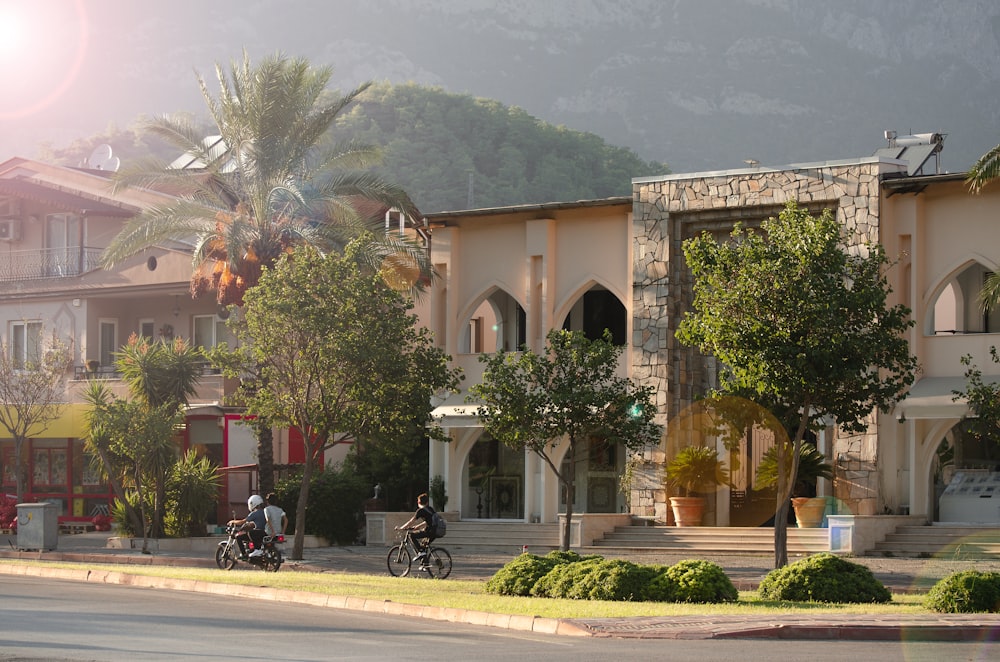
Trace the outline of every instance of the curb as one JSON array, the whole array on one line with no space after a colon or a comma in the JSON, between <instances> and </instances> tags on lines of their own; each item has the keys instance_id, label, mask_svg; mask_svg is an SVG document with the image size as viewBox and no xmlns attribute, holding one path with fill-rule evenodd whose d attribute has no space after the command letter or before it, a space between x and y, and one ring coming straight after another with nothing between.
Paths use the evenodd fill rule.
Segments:
<instances>
[{"instance_id":1,"label":"curb","mask_svg":"<svg viewBox=\"0 0 1000 662\"><path fill-rule=\"evenodd\" d=\"M592 619L566 619L506 614L404 603L360 597L329 595L286 589L134 575L122 570L61 568L0 563L0 574L35 577L194 592L270 601L299 603L323 608L346 609L380 614L405 616L525 632L563 636L628 639L745 639L895 641L965 641L1000 642L1000 614L938 615L889 617L873 624L870 619L855 622L836 616L825 621L823 616L782 620L778 617L719 617L709 621L705 616ZM60 560L78 560L84 560L87 554L64 554ZM141 561L132 565L153 565L152 560L137 556ZM191 567L184 563L168 563L172 565ZM42 560L25 555L25 560Z\"/></svg>"}]
</instances>

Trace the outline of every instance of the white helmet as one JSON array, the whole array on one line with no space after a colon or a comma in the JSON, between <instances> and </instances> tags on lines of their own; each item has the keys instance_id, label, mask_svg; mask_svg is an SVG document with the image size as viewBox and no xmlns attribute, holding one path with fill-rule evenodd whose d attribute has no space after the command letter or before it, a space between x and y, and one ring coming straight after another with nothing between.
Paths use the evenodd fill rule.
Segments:
<instances>
[{"instance_id":1,"label":"white helmet","mask_svg":"<svg viewBox=\"0 0 1000 662\"><path fill-rule=\"evenodd\" d=\"M248 508L251 512L257 508L264 505L264 499L259 495L254 495L250 496L247 502Z\"/></svg>"}]
</instances>

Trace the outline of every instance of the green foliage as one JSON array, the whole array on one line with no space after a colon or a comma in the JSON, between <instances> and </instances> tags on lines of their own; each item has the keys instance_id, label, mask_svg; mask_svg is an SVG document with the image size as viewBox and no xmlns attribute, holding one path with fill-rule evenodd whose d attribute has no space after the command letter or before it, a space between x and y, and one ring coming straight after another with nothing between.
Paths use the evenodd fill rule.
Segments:
<instances>
[{"instance_id":1,"label":"green foliage","mask_svg":"<svg viewBox=\"0 0 1000 662\"><path fill-rule=\"evenodd\" d=\"M736 600L739 596L735 588L718 565L703 561L684 561L670 567L655 565L641 565L621 559L606 559L596 555L582 557L572 552L557 552L541 557L525 554L508 563L488 581L486 591L497 594L586 600L719 602Z\"/></svg>"},{"instance_id":2,"label":"green foliage","mask_svg":"<svg viewBox=\"0 0 1000 662\"><path fill-rule=\"evenodd\" d=\"M738 591L720 566L712 562L700 560L683 560L666 569L664 576L668 580L661 583L670 587L670 599L676 602L709 603L729 602L738 600Z\"/></svg>"},{"instance_id":3,"label":"green foliage","mask_svg":"<svg viewBox=\"0 0 1000 662\"><path fill-rule=\"evenodd\" d=\"M332 544L349 545L357 542L360 527L363 522L363 501L370 496L371 485L348 469L327 467L313 474L308 492L308 502L305 509L305 526L302 533L323 537ZM301 474L282 480L274 487L279 506L285 510L289 520L288 531L298 533L299 529L296 519L297 507L301 492Z\"/></svg>"},{"instance_id":4,"label":"green foliage","mask_svg":"<svg viewBox=\"0 0 1000 662\"><path fill-rule=\"evenodd\" d=\"M195 451L190 450L171 468L166 487L167 504L165 522L165 529L168 536L183 537L206 534L206 519L218 499L221 478L216 467L206 456L199 457Z\"/></svg>"},{"instance_id":5,"label":"green foliage","mask_svg":"<svg viewBox=\"0 0 1000 662\"><path fill-rule=\"evenodd\" d=\"M687 446L680 450L675 457L670 460L666 467L666 473L667 481L672 485L682 488L686 494L697 492L702 492L711 487L723 484L726 480L725 475L726 468L724 462L719 459L718 453L715 449L704 446Z\"/></svg>"},{"instance_id":6,"label":"green foliage","mask_svg":"<svg viewBox=\"0 0 1000 662\"><path fill-rule=\"evenodd\" d=\"M168 168L170 161L150 159L127 163L115 176L116 187L136 186L173 191L177 198L148 208L130 220L102 254L102 265L108 267L167 240L195 241L192 293L196 297L213 290L220 305L241 304L245 292L257 284L260 274L293 246L309 244L326 252L339 252L346 243L364 233L367 222L393 207L415 218L418 212L406 192L378 176L370 167L380 158L378 148L352 140L335 141L330 133L338 118L369 86L365 83L343 96L326 90L333 72L330 67L312 67L307 60L274 54L253 64L245 51L241 60L234 60L228 70L217 65L218 94L213 96L205 79L197 79L220 141L206 141L204 129L184 117L161 116L146 122L144 130L163 140L200 167ZM431 273L427 250L393 233L382 233L359 258L375 272L387 267L396 276L403 265L413 272L409 285L415 288Z\"/></svg>"},{"instance_id":7,"label":"green foliage","mask_svg":"<svg viewBox=\"0 0 1000 662\"><path fill-rule=\"evenodd\" d=\"M981 369L973 363L972 355L964 355L960 360L966 368L965 376L966 382L965 388L954 392L957 397L963 397L967 399L971 415L963 416L963 424L966 432L979 442L984 444L995 445L1000 437L1000 384L984 381ZM1000 354L995 346L991 346L990 351L991 359L994 364L1000 364Z\"/></svg>"},{"instance_id":8,"label":"green foliage","mask_svg":"<svg viewBox=\"0 0 1000 662\"><path fill-rule=\"evenodd\" d=\"M531 554L522 554L506 564L494 574L485 586L486 592L501 595L524 596L532 595L532 590L538 581L560 563L569 563L574 561L560 559L549 555L542 557Z\"/></svg>"},{"instance_id":9,"label":"green foliage","mask_svg":"<svg viewBox=\"0 0 1000 662\"><path fill-rule=\"evenodd\" d=\"M883 603L891 601L891 594L866 566L850 562L830 553L820 553L772 571L761 582L757 591L761 599L806 602L810 601L832 603Z\"/></svg>"},{"instance_id":10,"label":"green foliage","mask_svg":"<svg viewBox=\"0 0 1000 662\"><path fill-rule=\"evenodd\" d=\"M805 442L800 446L799 460L796 477L798 481L815 484L816 479L821 478L832 479L832 467L826 460L825 456L811 443ZM757 486L765 488L772 488L778 485L778 459L777 444L768 449L762 457L757 470ZM791 444L786 444L789 457ZM791 469L785 469L786 475Z\"/></svg>"},{"instance_id":11,"label":"green foliage","mask_svg":"<svg viewBox=\"0 0 1000 662\"><path fill-rule=\"evenodd\" d=\"M430 480L429 494L432 501L432 506L439 511L444 511L448 500L445 483L443 479L440 475L436 475Z\"/></svg>"},{"instance_id":12,"label":"green foliage","mask_svg":"<svg viewBox=\"0 0 1000 662\"><path fill-rule=\"evenodd\" d=\"M798 449L807 431L829 415L847 432L864 432L874 409L886 413L913 382L917 363L909 348L906 333L912 326L911 311L903 305L887 306L890 289L885 273L890 264L883 247L873 242L847 248L846 241L858 243L857 237L844 238L841 227L828 208L817 218L791 200L778 217L765 220L758 231L737 225L728 241L720 241L708 232L683 242L684 255L694 277L692 308L678 326L677 340L721 361L719 394L749 395L779 415L781 422L794 432L792 446ZM785 513L790 486L779 483L775 533L776 566L787 562Z\"/></svg>"},{"instance_id":13,"label":"green foliage","mask_svg":"<svg viewBox=\"0 0 1000 662\"><path fill-rule=\"evenodd\" d=\"M540 354L526 349L516 354L505 352L479 355L485 366L482 382L471 387L470 402L477 403L479 417L487 433L514 450L531 449L553 470L568 494L566 516L571 519L574 490L574 472L565 474L549 454L564 438L568 440L568 457L577 458L578 444L585 443L592 435L633 450L658 440L662 429L652 421L655 412L652 387L618 376L618 360L623 348L613 344L607 330L601 340L590 340L583 333L554 329L548 333L546 350ZM569 549L569 527L564 527L561 548Z\"/></svg>"},{"instance_id":14,"label":"green foliage","mask_svg":"<svg viewBox=\"0 0 1000 662\"><path fill-rule=\"evenodd\" d=\"M255 373L257 380L245 380L238 395L248 412L277 424L296 427L303 435L307 455L299 507L309 501L310 475L321 453L334 445L356 439L366 446L390 441L404 445L429 434L439 438L444 434L431 420L431 395L457 389L460 373L448 365L447 357L434 343L428 330L417 326L412 300L387 286L383 278L360 267L356 251L363 251L366 237L348 245L343 255L327 255L303 245L280 259L245 296L244 314L230 316L229 325L239 342L233 350L221 349L211 355L229 377ZM292 558L301 558L302 542L297 529Z\"/></svg>"},{"instance_id":15,"label":"green foliage","mask_svg":"<svg viewBox=\"0 0 1000 662\"><path fill-rule=\"evenodd\" d=\"M1000 612L1000 573L969 570L951 574L937 582L930 590L924 599L924 606L932 611L944 613L963 613Z\"/></svg>"},{"instance_id":16,"label":"green foliage","mask_svg":"<svg viewBox=\"0 0 1000 662\"><path fill-rule=\"evenodd\" d=\"M368 89L337 126L343 135L383 147L383 160L378 171L408 190L419 208L426 212L469 208L469 174L472 178L473 198L471 206L486 207L631 195L630 180L638 173L645 175L667 174L670 170L661 163L643 161L631 150L608 145L597 136L547 124L527 114L523 109L484 99L411 84L401 85L377 84Z\"/></svg>"}]
</instances>

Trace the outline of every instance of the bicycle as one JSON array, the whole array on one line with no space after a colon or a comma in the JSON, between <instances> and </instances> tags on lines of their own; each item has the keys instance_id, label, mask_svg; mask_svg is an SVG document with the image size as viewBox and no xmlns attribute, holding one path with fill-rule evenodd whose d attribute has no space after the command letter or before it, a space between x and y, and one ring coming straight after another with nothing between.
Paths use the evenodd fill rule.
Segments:
<instances>
[{"instance_id":1,"label":"bicycle","mask_svg":"<svg viewBox=\"0 0 1000 662\"><path fill-rule=\"evenodd\" d=\"M402 538L399 543L390 549L387 556L387 566L390 574L396 577L405 577L410 573L412 563L420 554L410 529L405 529ZM431 578L444 579L448 577L452 569L452 560L449 552L441 547L428 547L423 551L426 555L419 566L420 570L426 571Z\"/></svg>"}]
</instances>

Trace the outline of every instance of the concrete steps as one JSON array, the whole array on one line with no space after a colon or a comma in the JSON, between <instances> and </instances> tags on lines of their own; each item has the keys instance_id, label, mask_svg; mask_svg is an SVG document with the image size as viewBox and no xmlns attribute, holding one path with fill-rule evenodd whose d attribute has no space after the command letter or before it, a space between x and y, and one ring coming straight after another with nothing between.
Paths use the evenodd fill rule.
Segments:
<instances>
[{"instance_id":1,"label":"concrete steps","mask_svg":"<svg viewBox=\"0 0 1000 662\"><path fill-rule=\"evenodd\" d=\"M1000 528L988 526L935 524L926 526L901 526L867 552L866 556L963 559L990 558L1000 558Z\"/></svg>"},{"instance_id":2,"label":"concrete steps","mask_svg":"<svg viewBox=\"0 0 1000 662\"><path fill-rule=\"evenodd\" d=\"M771 554L774 549L774 528L752 527L703 527L625 526L608 533L586 550L598 553L658 553L726 554ZM829 550L828 530L824 528L800 529L793 526L788 529L788 553L793 554L811 554Z\"/></svg>"},{"instance_id":3,"label":"concrete steps","mask_svg":"<svg viewBox=\"0 0 1000 662\"><path fill-rule=\"evenodd\" d=\"M525 545L533 554L543 554L559 548L559 524L526 524L522 522L511 522L475 520L461 520L448 523L447 536L439 540L440 545L452 551L481 552L495 552L519 554Z\"/></svg>"}]
</instances>

